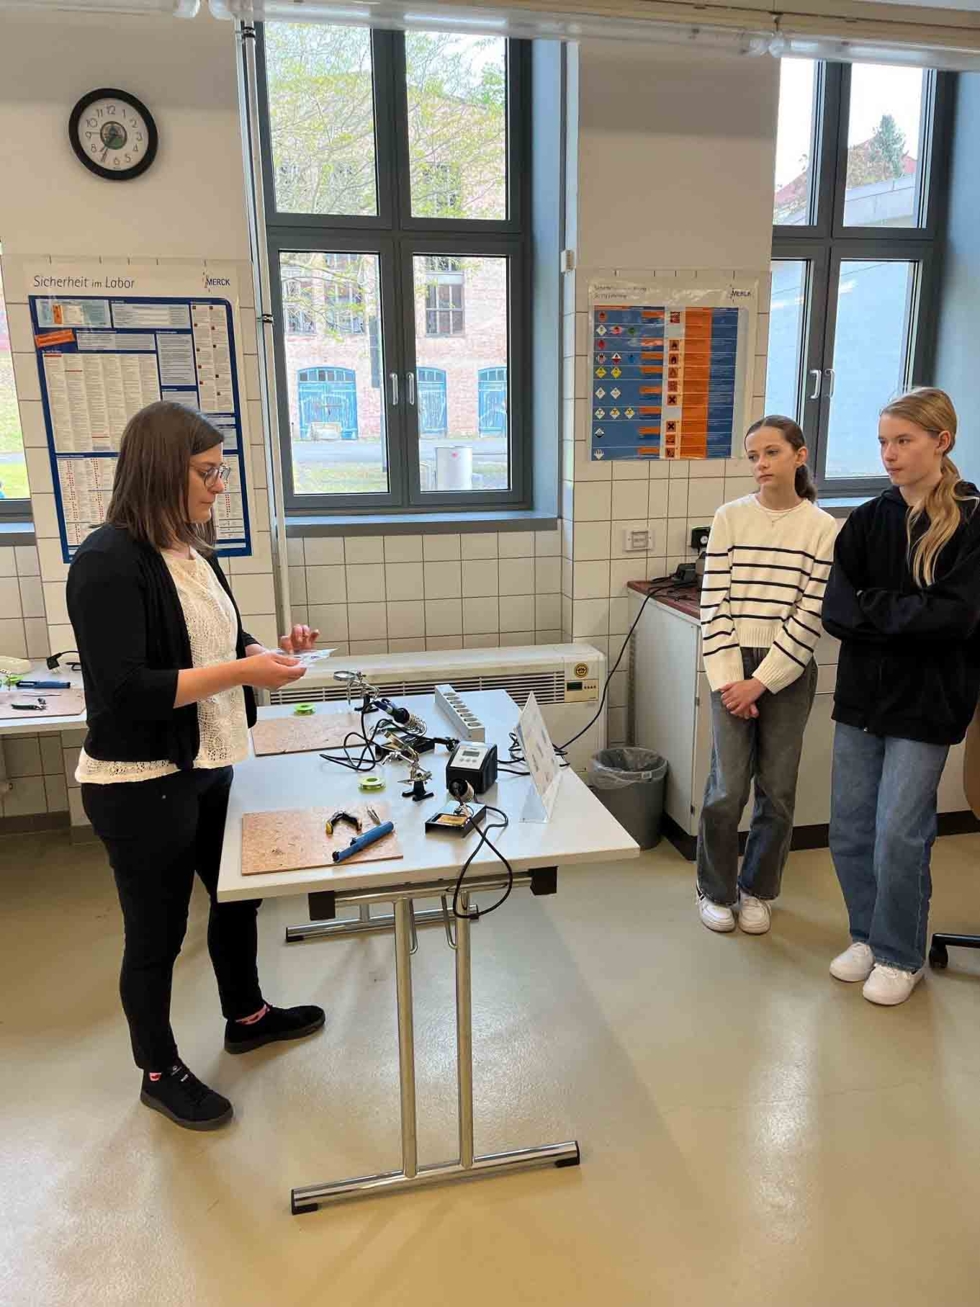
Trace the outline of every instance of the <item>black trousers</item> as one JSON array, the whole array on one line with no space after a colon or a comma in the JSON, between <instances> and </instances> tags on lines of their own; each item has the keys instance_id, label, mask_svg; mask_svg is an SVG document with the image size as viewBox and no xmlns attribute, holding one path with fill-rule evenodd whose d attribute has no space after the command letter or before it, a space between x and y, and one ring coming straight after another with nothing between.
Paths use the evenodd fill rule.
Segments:
<instances>
[{"instance_id":1,"label":"black trousers","mask_svg":"<svg viewBox=\"0 0 980 1307\"><path fill-rule=\"evenodd\" d=\"M147 1071L163 1071L178 1061L178 1051L169 1020L173 969L184 938L195 870L210 896L208 946L224 1016L231 1020L251 1015L263 1006L256 965L258 900L221 904L215 901L225 817L233 772L229 768L187 771L147 781L82 786L82 803L95 831L107 849L123 914L125 941L120 981L121 1000L129 1025L135 1063Z\"/></svg>"}]
</instances>

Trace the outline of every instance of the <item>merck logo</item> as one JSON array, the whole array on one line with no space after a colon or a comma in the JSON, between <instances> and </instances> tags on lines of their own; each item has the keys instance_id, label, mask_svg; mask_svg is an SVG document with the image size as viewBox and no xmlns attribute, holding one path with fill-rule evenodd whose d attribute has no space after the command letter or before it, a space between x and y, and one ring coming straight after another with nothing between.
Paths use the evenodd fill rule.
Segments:
<instances>
[{"instance_id":1,"label":"merck logo","mask_svg":"<svg viewBox=\"0 0 980 1307\"><path fill-rule=\"evenodd\" d=\"M228 287L231 283L229 278L221 277L213 277L205 273L204 276L204 287L206 291L217 287Z\"/></svg>"}]
</instances>

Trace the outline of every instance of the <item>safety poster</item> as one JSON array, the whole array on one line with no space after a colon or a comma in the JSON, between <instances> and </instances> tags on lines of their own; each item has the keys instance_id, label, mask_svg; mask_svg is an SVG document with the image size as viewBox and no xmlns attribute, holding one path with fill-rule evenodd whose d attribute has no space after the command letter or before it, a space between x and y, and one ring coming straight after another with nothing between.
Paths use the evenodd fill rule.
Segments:
<instances>
[{"instance_id":1,"label":"safety poster","mask_svg":"<svg viewBox=\"0 0 980 1307\"><path fill-rule=\"evenodd\" d=\"M223 433L223 459L231 470L225 494L217 496L214 511L220 554L238 555L251 553L248 506L243 467L244 444L232 302L222 298L139 294L137 277L126 278L134 294L100 294L92 276L35 276L31 290L40 282L69 283L28 295L64 561L68 562L89 532L104 521L111 494L120 441L128 420L147 404L166 399L198 411Z\"/></svg>"},{"instance_id":2,"label":"safety poster","mask_svg":"<svg viewBox=\"0 0 980 1307\"><path fill-rule=\"evenodd\" d=\"M661 298L658 287L607 285L590 289L590 426L592 459L724 459L731 456L735 431L743 425L750 337L754 340L754 314L749 313L757 298L751 287L730 286L721 291L672 287Z\"/></svg>"}]
</instances>

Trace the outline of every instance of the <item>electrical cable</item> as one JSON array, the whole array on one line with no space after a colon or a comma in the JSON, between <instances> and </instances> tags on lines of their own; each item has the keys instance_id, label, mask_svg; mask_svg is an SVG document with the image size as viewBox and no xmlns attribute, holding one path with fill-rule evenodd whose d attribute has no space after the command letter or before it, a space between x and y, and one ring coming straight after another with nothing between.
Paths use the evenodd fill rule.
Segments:
<instances>
[{"instance_id":1,"label":"electrical cable","mask_svg":"<svg viewBox=\"0 0 980 1307\"><path fill-rule=\"evenodd\" d=\"M500 908L509 897L513 889L514 873L513 868L506 857L489 838L489 831L505 831L509 825L509 818L503 810L485 803L485 810L496 814L502 820L475 827L479 840L467 857L462 866L454 888L452 904L453 915L456 919L474 921L486 916ZM482 909L476 907L468 913L460 912L458 904L459 896L462 891L464 879L473 861L484 845L488 846L508 872L508 883L503 895L489 907Z\"/></svg>"},{"instance_id":2,"label":"electrical cable","mask_svg":"<svg viewBox=\"0 0 980 1307\"><path fill-rule=\"evenodd\" d=\"M677 591L676 597L688 597L688 587L681 591L681 586L675 576L656 578L649 583L650 587L624 640L616 660L606 676L603 690L598 707L594 715L585 726L561 746L556 746L556 751L562 756L568 748L591 728L601 715L607 696L612 677L615 673L644 611L651 599L657 597L671 597L671 590Z\"/></svg>"}]
</instances>

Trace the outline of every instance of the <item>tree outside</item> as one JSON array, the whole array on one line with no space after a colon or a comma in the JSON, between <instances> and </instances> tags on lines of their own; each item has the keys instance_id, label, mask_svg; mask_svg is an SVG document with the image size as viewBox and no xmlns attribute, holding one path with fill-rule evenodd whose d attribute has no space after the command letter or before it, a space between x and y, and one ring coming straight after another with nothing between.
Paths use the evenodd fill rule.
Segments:
<instances>
[{"instance_id":1,"label":"tree outside","mask_svg":"<svg viewBox=\"0 0 980 1307\"><path fill-rule=\"evenodd\" d=\"M378 255L373 253L295 251L283 256L280 270L295 487L298 493L374 492L387 490L382 385L387 383L382 348ZM275 24L266 26L266 59L277 210L328 215L372 215L378 213L370 33L363 29ZM437 444L487 441L474 460L474 489L508 485L506 416L507 288L505 260L447 255L416 256L413 267L423 482L433 483ZM417 217L499 220L506 217L506 43L503 39L412 32L404 38L412 214Z\"/></svg>"},{"instance_id":2,"label":"tree outside","mask_svg":"<svg viewBox=\"0 0 980 1307\"><path fill-rule=\"evenodd\" d=\"M14 378L13 364L8 327L1 285L0 287L0 498L11 499L27 498L29 494L27 472Z\"/></svg>"}]
</instances>

